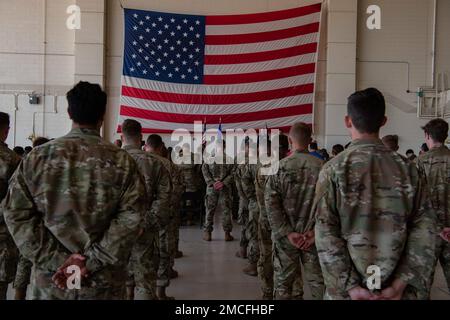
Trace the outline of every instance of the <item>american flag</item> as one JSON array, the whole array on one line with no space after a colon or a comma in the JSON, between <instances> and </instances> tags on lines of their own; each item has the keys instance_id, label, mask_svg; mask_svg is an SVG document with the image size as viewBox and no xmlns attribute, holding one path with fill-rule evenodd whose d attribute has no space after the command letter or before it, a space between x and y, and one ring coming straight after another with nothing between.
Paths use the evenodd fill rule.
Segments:
<instances>
[{"instance_id":1,"label":"american flag","mask_svg":"<svg viewBox=\"0 0 450 320\"><path fill-rule=\"evenodd\" d=\"M312 124L316 67L317 62L321 7L321 3L313 5L280 11L252 14L215 16L188 15L125 9L125 39L121 102L119 124L129 118L137 120L143 125L144 133L170 133L178 128L193 131L194 120L207 123L209 128L217 128L220 122L223 129L276 128L284 130L299 121Z\"/></svg>"}]
</instances>

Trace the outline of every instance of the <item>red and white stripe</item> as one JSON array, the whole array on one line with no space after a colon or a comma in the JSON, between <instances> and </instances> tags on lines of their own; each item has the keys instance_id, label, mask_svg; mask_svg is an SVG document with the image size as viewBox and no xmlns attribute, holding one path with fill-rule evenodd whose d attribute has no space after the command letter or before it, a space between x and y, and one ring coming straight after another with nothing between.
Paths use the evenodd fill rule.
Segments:
<instances>
[{"instance_id":1,"label":"red and white stripe","mask_svg":"<svg viewBox=\"0 0 450 320\"><path fill-rule=\"evenodd\" d=\"M238 128L277 128L286 129L296 122L301 121L312 124L317 55L320 26L321 4L286 10L266 13L223 16L207 16L206 23L204 85L190 85L153 81L123 76L120 122L129 118L141 121L145 133L168 133L178 129L192 130L194 121L206 121L209 128L218 126L220 120L224 130Z\"/></svg>"}]
</instances>

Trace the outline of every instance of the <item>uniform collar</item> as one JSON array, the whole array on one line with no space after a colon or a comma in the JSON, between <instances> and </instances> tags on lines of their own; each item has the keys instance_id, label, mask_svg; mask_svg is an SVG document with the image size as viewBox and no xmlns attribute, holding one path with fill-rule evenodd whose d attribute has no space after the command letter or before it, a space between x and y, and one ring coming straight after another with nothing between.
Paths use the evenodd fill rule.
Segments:
<instances>
[{"instance_id":1,"label":"uniform collar","mask_svg":"<svg viewBox=\"0 0 450 320\"><path fill-rule=\"evenodd\" d=\"M99 131L95 129L81 128L73 128L69 133L68 135L73 136L88 135L92 136L96 136L101 137Z\"/></svg>"},{"instance_id":2,"label":"uniform collar","mask_svg":"<svg viewBox=\"0 0 450 320\"><path fill-rule=\"evenodd\" d=\"M376 146L377 145L384 145L381 139L362 139L358 140L355 140L350 144L349 148L360 146L372 145Z\"/></svg>"},{"instance_id":3,"label":"uniform collar","mask_svg":"<svg viewBox=\"0 0 450 320\"><path fill-rule=\"evenodd\" d=\"M296 150L292 153L297 154L309 154L309 151L307 150Z\"/></svg>"},{"instance_id":4,"label":"uniform collar","mask_svg":"<svg viewBox=\"0 0 450 320\"><path fill-rule=\"evenodd\" d=\"M137 145L125 145L127 146L123 146L122 149L126 151L131 151L135 150L138 151L142 151L142 149Z\"/></svg>"}]
</instances>

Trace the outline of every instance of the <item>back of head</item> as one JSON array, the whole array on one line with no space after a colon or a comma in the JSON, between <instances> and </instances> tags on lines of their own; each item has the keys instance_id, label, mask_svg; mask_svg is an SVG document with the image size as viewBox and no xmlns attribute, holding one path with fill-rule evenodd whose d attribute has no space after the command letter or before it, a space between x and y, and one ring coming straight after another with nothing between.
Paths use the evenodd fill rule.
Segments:
<instances>
[{"instance_id":1,"label":"back of head","mask_svg":"<svg viewBox=\"0 0 450 320\"><path fill-rule=\"evenodd\" d=\"M88 82L79 82L74 88L67 93L68 106L68 112L71 119L76 123L80 125L97 126L103 119L106 111L107 95L98 84L92 84Z\"/></svg>"},{"instance_id":2,"label":"back of head","mask_svg":"<svg viewBox=\"0 0 450 320\"><path fill-rule=\"evenodd\" d=\"M163 141L161 136L154 134L152 135L150 135L147 140L147 145L153 149L157 150L158 149L162 148L164 145Z\"/></svg>"},{"instance_id":3,"label":"back of head","mask_svg":"<svg viewBox=\"0 0 450 320\"><path fill-rule=\"evenodd\" d=\"M446 140L448 136L449 126L449 125L445 120L441 119L434 119L429 122L423 127L421 128L424 130L425 134L429 135L434 142L441 143L445 143Z\"/></svg>"},{"instance_id":4,"label":"back of head","mask_svg":"<svg viewBox=\"0 0 450 320\"><path fill-rule=\"evenodd\" d=\"M122 133L126 140L136 140L141 141L142 133L142 127L140 123L138 121L130 119L127 119L123 122L122 127Z\"/></svg>"},{"instance_id":5,"label":"back of head","mask_svg":"<svg viewBox=\"0 0 450 320\"><path fill-rule=\"evenodd\" d=\"M312 130L311 126L305 123L301 122L297 123L292 126L290 131L289 136L293 144L295 144L300 147L302 147L306 149L311 141L312 131Z\"/></svg>"},{"instance_id":6,"label":"back of head","mask_svg":"<svg viewBox=\"0 0 450 320\"><path fill-rule=\"evenodd\" d=\"M386 106L384 97L380 91L374 88L371 88L356 92L348 98L348 115L352 121L353 125L360 133L371 134L378 133L381 127L383 126L385 119Z\"/></svg>"},{"instance_id":7,"label":"back of head","mask_svg":"<svg viewBox=\"0 0 450 320\"><path fill-rule=\"evenodd\" d=\"M343 152L344 150L344 146L340 145L342 144L336 144L338 145L334 145L332 149L332 153L335 157L336 156Z\"/></svg>"},{"instance_id":8,"label":"back of head","mask_svg":"<svg viewBox=\"0 0 450 320\"><path fill-rule=\"evenodd\" d=\"M13 150L18 156L23 157L25 155L25 151L23 147L19 146L16 146L16 148L15 146Z\"/></svg>"},{"instance_id":9,"label":"back of head","mask_svg":"<svg viewBox=\"0 0 450 320\"><path fill-rule=\"evenodd\" d=\"M396 151L395 152L399 150L399 146L398 141L399 143L399 137L396 135L388 135L382 138L383 143L386 147L392 151Z\"/></svg>"},{"instance_id":10,"label":"back of head","mask_svg":"<svg viewBox=\"0 0 450 320\"><path fill-rule=\"evenodd\" d=\"M9 114L2 112L0 112L0 130L9 128L10 124L10 118Z\"/></svg>"}]
</instances>

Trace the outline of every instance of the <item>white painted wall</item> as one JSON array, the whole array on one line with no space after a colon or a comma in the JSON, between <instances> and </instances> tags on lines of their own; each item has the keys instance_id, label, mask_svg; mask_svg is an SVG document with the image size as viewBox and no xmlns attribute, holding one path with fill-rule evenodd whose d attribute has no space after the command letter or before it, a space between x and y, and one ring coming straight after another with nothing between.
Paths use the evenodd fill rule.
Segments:
<instances>
[{"instance_id":1,"label":"white painted wall","mask_svg":"<svg viewBox=\"0 0 450 320\"><path fill-rule=\"evenodd\" d=\"M0 0L0 110L8 112L12 115L15 125L7 142L11 145L29 145L28 138L33 132L37 135L56 137L66 132L70 125L66 112L65 92L77 81L81 79L104 84L109 94L109 102L104 131L106 138L113 140L116 135L120 80L122 68L123 33L123 13L118 0ZM391 103L388 108L389 122L382 134L399 133L402 150L412 147L416 149L421 144L422 134L419 127L424 121L417 119L415 112L416 100L415 95L406 93L407 81L407 64L410 64L410 88L414 91L420 86L431 84L431 60L432 0L325 0L326 9L323 17L315 120L315 132L320 143L325 143L330 147L337 142L348 142L347 134L342 124L342 119L345 114L345 99L352 90L375 86L383 90ZM186 1L172 0L158 1L136 0L122 0L126 7L184 13L217 14L249 13L284 9L315 2L317 0L192 0ZM440 71L450 72L450 0L438 0L439 5L438 18L437 65ZM1 93L5 90L24 90L48 93L42 105L30 107L26 95L19 96L17 113L14 117L14 95ZM67 5L78 3L82 8L82 30L76 32L68 30L65 26ZM365 25L366 17L365 10L369 4L378 4L382 9L382 31L368 31ZM57 114L43 113L55 111L53 95L57 97ZM383 63L362 61L402 61L406 63Z\"/></svg>"}]
</instances>

